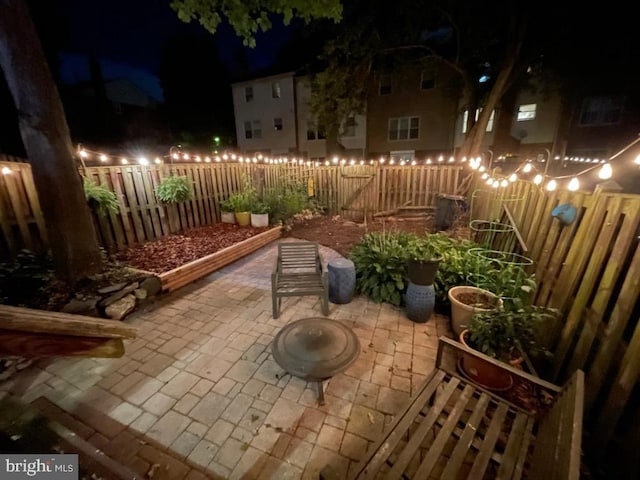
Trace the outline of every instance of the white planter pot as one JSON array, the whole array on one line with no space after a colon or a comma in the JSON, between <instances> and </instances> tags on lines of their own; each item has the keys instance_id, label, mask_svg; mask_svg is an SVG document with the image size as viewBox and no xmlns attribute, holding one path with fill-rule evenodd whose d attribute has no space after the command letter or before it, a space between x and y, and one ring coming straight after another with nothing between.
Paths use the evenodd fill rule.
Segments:
<instances>
[{"instance_id":1,"label":"white planter pot","mask_svg":"<svg viewBox=\"0 0 640 480\"><path fill-rule=\"evenodd\" d=\"M267 227L269 224L269 218L268 213L264 214L257 214L251 213L251 226L254 227Z\"/></svg>"},{"instance_id":2,"label":"white planter pot","mask_svg":"<svg viewBox=\"0 0 640 480\"><path fill-rule=\"evenodd\" d=\"M502 300L490 291L472 286L457 286L449 289L448 293L448 297L451 303L451 323L452 329L456 337L459 337L463 330L466 329L469 322L475 313L483 313L493 311L502 308L503 303ZM479 302L485 295L496 302L496 308L483 308L478 305L471 305L463 303L456 298L460 294L469 294L472 296L477 295Z\"/></svg>"},{"instance_id":3,"label":"white planter pot","mask_svg":"<svg viewBox=\"0 0 640 480\"><path fill-rule=\"evenodd\" d=\"M233 212L221 212L221 219L222 223L226 223L235 224L236 222L235 217L235 213Z\"/></svg>"}]
</instances>

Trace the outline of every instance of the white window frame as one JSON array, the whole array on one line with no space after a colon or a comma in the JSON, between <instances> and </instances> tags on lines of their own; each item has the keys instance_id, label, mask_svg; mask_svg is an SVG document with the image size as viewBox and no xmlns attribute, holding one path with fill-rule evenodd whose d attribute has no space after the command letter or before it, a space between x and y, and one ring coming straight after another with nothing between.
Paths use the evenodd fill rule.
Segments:
<instances>
[{"instance_id":1,"label":"white window frame","mask_svg":"<svg viewBox=\"0 0 640 480\"><path fill-rule=\"evenodd\" d=\"M244 121L244 125L245 139L249 140L254 139L262 139L261 132L261 120L248 120Z\"/></svg>"},{"instance_id":2,"label":"white window frame","mask_svg":"<svg viewBox=\"0 0 640 480\"><path fill-rule=\"evenodd\" d=\"M341 136L344 137L355 137L356 135L356 130L357 124L356 120L354 116L350 116L345 120L344 131Z\"/></svg>"},{"instance_id":3,"label":"white window frame","mask_svg":"<svg viewBox=\"0 0 640 480\"><path fill-rule=\"evenodd\" d=\"M272 82L272 98L277 99L281 98L281 88L280 83L279 81L276 81Z\"/></svg>"},{"instance_id":4,"label":"white window frame","mask_svg":"<svg viewBox=\"0 0 640 480\"><path fill-rule=\"evenodd\" d=\"M397 117L389 118L388 125L388 140L391 141L416 140L420 138L420 116L407 116L405 117ZM411 136L412 131L416 131L416 136ZM392 131L396 132L395 138L392 137ZM413 121L417 122L417 126L412 126ZM391 128L395 122L396 127L395 129ZM401 134L406 131L406 138ZM406 127L401 126L405 122Z\"/></svg>"},{"instance_id":5,"label":"white window frame","mask_svg":"<svg viewBox=\"0 0 640 480\"><path fill-rule=\"evenodd\" d=\"M517 117L516 119L518 122L523 121L528 121L536 119L537 106L536 102L529 104L523 104L518 106Z\"/></svg>"},{"instance_id":6,"label":"white window frame","mask_svg":"<svg viewBox=\"0 0 640 480\"><path fill-rule=\"evenodd\" d=\"M463 133L467 133L467 127L469 110L468 109L463 112L461 132ZM495 108L491 114L489 119L487 123L486 132L492 132L493 130L495 118ZM479 108L480 109L476 109L475 118L476 123L483 108Z\"/></svg>"},{"instance_id":7,"label":"white window frame","mask_svg":"<svg viewBox=\"0 0 640 480\"><path fill-rule=\"evenodd\" d=\"M245 86L244 89L245 102L248 103L254 100L254 93L253 86Z\"/></svg>"}]
</instances>

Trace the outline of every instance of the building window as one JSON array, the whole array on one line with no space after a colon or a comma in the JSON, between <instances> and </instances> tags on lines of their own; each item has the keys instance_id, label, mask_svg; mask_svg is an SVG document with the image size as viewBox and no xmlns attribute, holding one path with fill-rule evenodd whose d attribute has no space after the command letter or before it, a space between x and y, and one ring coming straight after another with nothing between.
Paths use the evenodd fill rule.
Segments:
<instances>
[{"instance_id":1,"label":"building window","mask_svg":"<svg viewBox=\"0 0 640 480\"><path fill-rule=\"evenodd\" d=\"M254 97L253 88L252 86L247 86L249 87L245 87L245 100L246 102L250 102L252 101Z\"/></svg>"},{"instance_id":2,"label":"building window","mask_svg":"<svg viewBox=\"0 0 640 480\"><path fill-rule=\"evenodd\" d=\"M536 115L536 110L537 104L526 104L518 106L517 121L524 121L531 120L535 119Z\"/></svg>"},{"instance_id":3,"label":"building window","mask_svg":"<svg viewBox=\"0 0 640 480\"><path fill-rule=\"evenodd\" d=\"M421 72L420 90L428 90L434 88L435 84L435 73L434 69L426 69Z\"/></svg>"},{"instance_id":4,"label":"building window","mask_svg":"<svg viewBox=\"0 0 640 480\"><path fill-rule=\"evenodd\" d=\"M493 130L495 115L495 110L493 110L489 118L486 129L486 132L492 132ZM467 133L467 127L469 111L465 110L463 113L462 126L462 133ZM476 109L475 118L476 123L482 110L482 108Z\"/></svg>"},{"instance_id":5,"label":"building window","mask_svg":"<svg viewBox=\"0 0 640 480\"><path fill-rule=\"evenodd\" d=\"M419 139L419 117L401 117L399 118L393 118L389 119L389 140L396 140Z\"/></svg>"},{"instance_id":6,"label":"building window","mask_svg":"<svg viewBox=\"0 0 640 480\"><path fill-rule=\"evenodd\" d=\"M318 126L317 122L314 120L307 120L307 140L319 140L326 139L326 135L322 126Z\"/></svg>"},{"instance_id":7,"label":"building window","mask_svg":"<svg viewBox=\"0 0 640 480\"><path fill-rule=\"evenodd\" d=\"M274 121L274 129L277 131L282 131L283 127L283 123L282 118L274 118L273 123Z\"/></svg>"},{"instance_id":8,"label":"building window","mask_svg":"<svg viewBox=\"0 0 640 480\"><path fill-rule=\"evenodd\" d=\"M383 75L380 77L379 86L379 95L388 95L392 93L391 79L391 75Z\"/></svg>"},{"instance_id":9,"label":"building window","mask_svg":"<svg viewBox=\"0 0 640 480\"><path fill-rule=\"evenodd\" d=\"M584 99L580 116L580 125L586 126L605 125L618 124L621 120L624 104L624 97L602 96L600 97L589 97Z\"/></svg>"},{"instance_id":10,"label":"building window","mask_svg":"<svg viewBox=\"0 0 640 480\"><path fill-rule=\"evenodd\" d=\"M356 118L351 116L346 119L342 136L345 137L354 137L356 134L356 128L357 124L355 119Z\"/></svg>"},{"instance_id":11,"label":"building window","mask_svg":"<svg viewBox=\"0 0 640 480\"><path fill-rule=\"evenodd\" d=\"M272 98L280 98L281 96L281 90L280 83L276 81L272 83Z\"/></svg>"},{"instance_id":12,"label":"building window","mask_svg":"<svg viewBox=\"0 0 640 480\"><path fill-rule=\"evenodd\" d=\"M244 121L245 139L261 139L261 124L260 120L254 120L252 121Z\"/></svg>"}]
</instances>

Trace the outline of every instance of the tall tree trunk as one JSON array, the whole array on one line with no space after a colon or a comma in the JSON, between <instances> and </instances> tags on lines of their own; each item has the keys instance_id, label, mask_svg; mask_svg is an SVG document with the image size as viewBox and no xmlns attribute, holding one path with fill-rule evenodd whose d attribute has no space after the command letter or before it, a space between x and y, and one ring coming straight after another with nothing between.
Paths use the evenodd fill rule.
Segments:
<instances>
[{"instance_id":1,"label":"tall tree trunk","mask_svg":"<svg viewBox=\"0 0 640 480\"><path fill-rule=\"evenodd\" d=\"M62 278L73 280L98 272L101 267L100 250L90 211L85 199L80 177L73 156L73 148L60 97L47 63L25 0L0 0L0 64L18 112L21 136L32 168L34 180L43 214L56 271Z\"/></svg>"}]
</instances>

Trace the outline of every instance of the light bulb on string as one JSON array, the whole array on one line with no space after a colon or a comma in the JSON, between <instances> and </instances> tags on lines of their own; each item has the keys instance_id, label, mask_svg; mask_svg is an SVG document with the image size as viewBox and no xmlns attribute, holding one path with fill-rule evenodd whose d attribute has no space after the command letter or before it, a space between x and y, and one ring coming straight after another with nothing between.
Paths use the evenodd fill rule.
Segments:
<instances>
[{"instance_id":1,"label":"light bulb on string","mask_svg":"<svg viewBox=\"0 0 640 480\"><path fill-rule=\"evenodd\" d=\"M181 157L185 160L189 160L189 158L190 158L188 154L183 154L183 157Z\"/></svg>"},{"instance_id":2,"label":"light bulb on string","mask_svg":"<svg viewBox=\"0 0 640 480\"><path fill-rule=\"evenodd\" d=\"M157 156L154 160L155 163L157 164L161 164L162 162L160 158L158 157Z\"/></svg>"},{"instance_id":3,"label":"light bulb on string","mask_svg":"<svg viewBox=\"0 0 640 480\"><path fill-rule=\"evenodd\" d=\"M483 166L481 166L477 169L481 172L483 172L487 169Z\"/></svg>"},{"instance_id":4,"label":"light bulb on string","mask_svg":"<svg viewBox=\"0 0 640 480\"><path fill-rule=\"evenodd\" d=\"M102 162L104 162L108 160L108 157L106 155L102 154L103 155L99 155L101 156L99 157Z\"/></svg>"},{"instance_id":5,"label":"light bulb on string","mask_svg":"<svg viewBox=\"0 0 640 480\"><path fill-rule=\"evenodd\" d=\"M546 189L549 191L553 191L555 190L557 186L557 182L553 179L547 183Z\"/></svg>"},{"instance_id":6,"label":"light bulb on string","mask_svg":"<svg viewBox=\"0 0 640 480\"><path fill-rule=\"evenodd\" d=\"M173 159L175 160L179 159L179 155L177 153L173 153L172 156Z\"/></svg>"},{"instance_id":7,"label":"light bulb on string","mask_svg":"<svg viewBox=\"0 0 640 480\"><path fill-rule=\"evenodd\" d=\"M509 182L505 179L504 179L500 182L500 186L503 187L503 188L508 186Z\"/></svg>"},{"instance_id":8,"label":"light bulb on string","mask_svg":"<svg viewBox=\"0 0 640 480\"><path fill-rule=\"evenodd\" d=\"M490 178L490 177L488 178L486 183L489 185L492 185L494 180L492 179L494 178Z\"/></svg>"},{"instance_id":9,"label":"light bulb on string","mask_svg":"<svg viewBox=\"0 0 640 480\"><path fill-rule=\"evenodd\" d=\"M82 149L79 153L82 158L87 158L89 155L87 151L83 150Z\"/></svg>"},{"instance_id":10,"label":"light bulb on string","mask_svg":"<svg viewBox=\"0 0 640 480\"><path fill-rule=\"evenodd\" d=\"M534 178L533 180L534 184L539 185L541 184L543 180L543 176L541 174L537 174Z\"/></svg>"},{"instance_id":11,"label":"light bulb on string","mask_svg":"<svg viewBox=\"0 0 640 480\"><path fill-rule=\"evenodd\" d=\"M124 158L121 159L121 163L124 165L128 164L128 162L127 158L122 157Z\"/></svg>"},{"instance_id":12,"label":"light bulb on string","mask_svg":"<svg viewBox=\"0 0 640 480\"><path fill-rule=\"evenodd\" d=\"M523 167L523 171L526 173L529 173L532 169L532 167L530 163L528 163Z\"/></svg>"},{"instance_id":13,"label":"light bulb on string","mask_svg":"<svg viewBox=\"0 0 640 480\"><path fill-rule=\"evenodd\" d=\"M4 175L8 175L12 173L12 170L7 166L3 166L1 170L1 173Z\"/></svg>"},{"instance_id":14,"label":"light bulb on string","mask_svg":"<svg viewBox=\"0 0 640 480\"><path fill-rule=\"evenodd\" d=\"M484 180L485 180L489 177L488 172L487 174L486 172L482 174L481 178Z\"/></svg>"},{"instance_id":15,"label":"light bulb on string","mask_svg":"<svg viewBox=\"0 0 640 480\"><path fill-rule=\"evenodd\" d=\"M600 179L608 179L612 177L612 168L610 164L609 163L605 163L601 168L598 175Z\"/></svg>"},{"instance_id":16,"label":"light bulb on string","mask_svg":"<svg viewBox=\"0 0 640 480\"><path fill-rule=\"evenodd\" d=\"M500 184L499 180L494 180L492 184L493 189L494 188L497 188Z\"/></svg>"},{"instance_id":17,"label":"light bulb on string","mask_svg":"<svg viewBox=\"0 0 640 480\"><path fill-rule=\"evenodd\" d=\"M578 179L579 178L576 177L572 178L568 185L568 190L572 191L576 191L580 188L580 184Z\"/></svg>"},{"instance_id":18,"label":"light bulb on string","mask_svg":"<svg viewBox=\"0 0 640 480\"><path fill-rule=\"evenodd\" d=\"M516 174L514 173L512 173L509 178L508 180L511 182L515 182L517 179L518 178Z\"/></svg>"},{"instance_id":19,"label":"light bulb on string","mask_svg":"<svg viewBox=\"0 0 640 480\"><path fill-rule=\"evenodd\" d=\"M148 159L145 157L139 157L138 160L138 164L147 166L149 163Z\"/></svg>"},{"instance_id":20,"label":"light bulb on string","mask_svg":"<svg viewBox=\"0 0 640 480\"><path fill-rule=\"evenodd\" d=\"M453 163L455 160L453 156L452 155L449 159L449 163ZM465 161L464 159L463 161Z\"/></svg>"}]
</instances>

